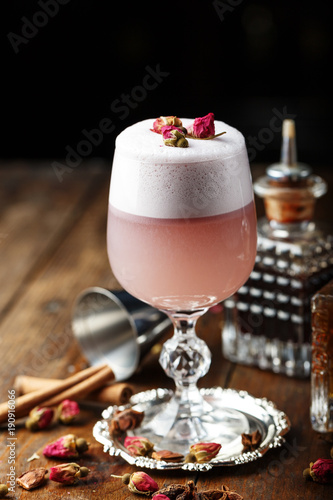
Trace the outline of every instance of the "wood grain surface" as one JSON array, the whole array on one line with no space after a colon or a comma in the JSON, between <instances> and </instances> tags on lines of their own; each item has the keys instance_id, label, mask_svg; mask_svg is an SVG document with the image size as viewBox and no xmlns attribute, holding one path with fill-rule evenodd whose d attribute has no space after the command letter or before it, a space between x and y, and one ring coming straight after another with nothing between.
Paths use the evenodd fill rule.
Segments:
<instances>
[{"instance_id":1,"label":"wood grain surface","mask_svg":"<svg viewBox=\"0 0 333 500\"><path fill-rule=\"evenodd\" d=\"M22 374L60 379L88 366L73 335L71 327L71 314L75 298L85 288L96 285L111 289L120 288L109 266L106 250L106 224L110 170L110 164L97 160L82 164L59 181L52 170L51 161L27 162L3 162L0 167L0 385L1 402L6 401L17 375ZM252 367L233 364L223 359L221 349L222 313L208 312L198 323L198 335L205 339L213 354L212 366L209 372L200 382L201 387L220 386L246 390L253 395L274 401L279 409L288 415L292 427L282 448L268 451L262 459L245 465L219 468L203 473L148 471L161 487L173 482L182 483L193 479L200 490L225 484L247 499L295 499L318 500L333 498L333 486L304 481L302 471L318 458L329 458L330 445L311 429L309 418L310 381L289 378ZM90 475L75 486L63 486L47 480L44 486L32 491L26 491L18 486L7 497L13 499L104 499L122 500L136 497L123 484L109 475L135 472L122 458L109 456L92 436L93 425L100 417L103 405L82 405L81 413L75 425L65 426L54 424L48 429L33 433L25 429L23 418L15 421L15 440L11 440L7 424L1 425L0 442L0 482L6 482L10 471L9 458L14 454L15 477L30 468L44 466L48 468L62 461L47 459L41 454L44 446L64 434L73 433L90 441L90 449L79 458L79 463L91 469ZM137 372L129 381L136 392L156 387L173 387L173 383L162 371L158 363L158 354L153 350L142 362ZM332 223L332 209L333 177L325 168L321 174L329 181L330 193L318 202L317 215ZM264 166L252 166L254 178L263 172ZM31 462L27 461L35 452L41 457ZM257 206L259 216L263 213L260 201ZM14 442L11 454L9 446Z\"/></svg>"}]
</instances>

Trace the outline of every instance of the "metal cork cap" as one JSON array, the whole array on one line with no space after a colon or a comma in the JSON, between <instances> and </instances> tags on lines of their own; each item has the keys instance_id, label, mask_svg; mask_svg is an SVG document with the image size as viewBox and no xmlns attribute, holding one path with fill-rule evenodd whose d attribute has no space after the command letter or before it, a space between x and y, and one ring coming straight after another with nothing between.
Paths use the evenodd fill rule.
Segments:
<instances>
[{"instance_id":1,"label":"metal cork cap","mask_svg":"<svg viewBox=\"0 0 333 500\"><path fill-rule=\"evenodd\" d=\"M257 196L264 198L265 210L268 220L280 223L297 223L311 220L313 216L315 203L315 199L321 196L326 192L327 186L326 182L318 176L312 175L312 170L310 166L297 161L296 139L295 122L289 119L283 121L282 132L282 141L280 162L270 165L266 170L266 176L259 178L254 185L254 190Z\"/></svg>"},{"instance_id":2,"label":"metal cork cap","mask_svg":"<svg viewBox=\"0 0 333 500\"><path fill-rule=\"evenodd\" d=\"M269 178L270 179L277 182L291 183L295 182L298 183L307 179L311 175L312 171L311 167L309 165L298 163L297 158L296 133L294 120L287 119L283 121L282 130L282 139L280 163L276 163L271 165L266 169L266 173Z\"/></svg>"}]
</instances>

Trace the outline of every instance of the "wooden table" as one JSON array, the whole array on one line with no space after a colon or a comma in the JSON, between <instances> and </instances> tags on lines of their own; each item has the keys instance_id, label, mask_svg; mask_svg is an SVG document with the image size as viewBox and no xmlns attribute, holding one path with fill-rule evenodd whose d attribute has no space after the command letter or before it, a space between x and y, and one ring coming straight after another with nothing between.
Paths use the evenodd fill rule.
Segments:
<instances>
[{"instance_id":1,"label":"wooden table","mask_svg":"<svg viewBox=\"0 0 333 500\"><path fill-rule=\"evenodd\" d=\"M112 289L119 288L109 266L106 251L105 236L110 167L106 162L92 160L64 174L61 182L56 178L51 161L29 162L21 161L3 162L0 172L1 205L0 248L0 351L1 401L6 401L16 375L20 374L64 378L87 365L71 331L71 311L75 297L85 288L96 285ZM289 416L292 427L282 448L269 451L261 460L241 466L218 468L206 473L166 472L150 471L160 486L194 480L200 489L227 485L248 499L328 499L333 497L333 486L303 481L302 470L319 457L329 457L330 445L311 429L309 418L310 381L289 378L222 360L221 347L221 315L208 312L199 322L198 332L207 342L213 353L212 367L199 386L208 387L217 385L245 390L257 397L267 397ZM58 462L45 459L41 452L45 444L68 432L72 432L89 440L92 444L79 463L91 468L91 474L74 487L67 487L48 481L42 488L29 492L16 486L15 493L9 493L8 498L57 498L86 499L105 498L117 500L135 498L120 481L110 478L110 474L132 473L135 469L118 457L111 457L103 452L102 447L92 436L92 427L100 416L101 408L84 407L77 423L66 428L55 425L49 429L35 433L28 432L20 420L16 421L15 462L15 476L32 467L43 466L49 467ZM151 352L142 364L139 371L130 381L136 391L157 387L172 387L172 381L161 371L156 354ZM1 454L0 481L5 482L9 469L8 428L4 425L1 432ZM329 179L330 193L318 202L317 216L328 219L332 216L331 205L333 182L332 174L325 170L321 174ZM30 463L26 461L35 451L42 457ZM263 166L253 166L253 177L263 172ZM259 216L263 208L258 201Z\"/></svg>"}]
</instances>

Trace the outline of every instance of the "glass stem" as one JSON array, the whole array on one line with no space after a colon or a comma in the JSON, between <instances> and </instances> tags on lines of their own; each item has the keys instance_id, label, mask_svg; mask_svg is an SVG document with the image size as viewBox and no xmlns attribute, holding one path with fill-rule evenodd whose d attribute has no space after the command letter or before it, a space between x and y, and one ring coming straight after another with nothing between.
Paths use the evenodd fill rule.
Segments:
<instances>
[{"instance_id":1,"label":"glass stem","mask_svg":"<svg viewBox=\"0 0 333 500\"><path fill-rule=\"evenodd\" d=\"M196 384L198 380L208 372L211 360L211 354L205 342L197 337L195 330L196 323L199 317L206 312L206 309L189 312L180 312L168 313L174 325L174 333L173 337L164 343L160 358L160 363L168 376L173 378L176 387L175 394L175 398L179 407L178 416L183 418L187 416L198 416L202 414L204 410L203 405L203 399Z\"/></svg>"}]
</instances>

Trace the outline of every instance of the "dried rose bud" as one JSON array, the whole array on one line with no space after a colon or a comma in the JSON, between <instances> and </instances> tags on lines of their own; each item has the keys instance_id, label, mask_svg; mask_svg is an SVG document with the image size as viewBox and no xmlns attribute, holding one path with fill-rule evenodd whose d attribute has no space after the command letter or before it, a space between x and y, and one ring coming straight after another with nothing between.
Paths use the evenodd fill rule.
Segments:
<instances>
[{"instance_id":1,"label":"dried rose bud","mask_svg":"<svg viewBox=\"0 0 333 500\"><path fill-rule=\"evenodd\" d=\"M172 462L180 462L184 460L184 456L181 454L176 452L172 452L168 450L160 450L152 453L152 458L159 461Z\"/></svg>"},{"instance_id":2,"label":"dried rose bud","mask_svg":"<svg viewBox=\"0 0 333 500\"><path fill-rule=\"evenodd\" d=\"M6 484L2 484L1 482L0 487L0 498L2 498L6 496L9 490L8 491L8 486Z\"/></svg>"},{"instance_id":3,"label":"dried rose bud","mask_svg":"<svg viewBox=\"0 0 333 500\"><path fill-rule=\"evenodd\" d=\"M154 121L153 128L154 131L160 134L162 133L161 131L162 127L170 125L172 126L181 127L182 123L180 119L175 116L161 116Z\"/></svg>"},{"instance_id":4,"label":"dried rose bud","mask_svg":"<svg viewBox=\"0 0 333 500\"><path fill-rule=\"evenodd\" d=\"M132 430L138 427L141 423L144 417L144 412L139 412L130 408L122 411L118 410L114 415L110 422L109 429L111 435L120 435L128 430Z\"/></svg>"},{"instance_id":5,"label":"dried rose bud","mask_svg":"<svg viewBox=\"0 0 333 500\"><path fill-rule=\"evenodd\" d=\"M110 477L121 478L123 483L128 485L128 489L133 493L142 494L142 495L151 496L152 493L156 492L159 488L156 482L147 474L145 472L139 471L140 472L135 472L131 474L126 474L122 476L111 475Z\"/></svg>"},{"instance_id":6,"label":"dried rose bud","mask_svg":"<svg viewBox=\"0 0 333 500\"><path fill-rule=\"evenodd\" d=\"M54 415L54 411L52 408L42 407L36 407L30 411L30 412L25 424L26 428L32 431L37 431L45 428L49 426L52 421Z\"/></svg>"},{"instance_id":7,"label":"dried rose bud","mask_svg":"<svg viewBox=\"0 0 333 500\"><path fill-rule=\"evenodd\" d=\"M310 474L313 480L313 481L323 483L333 483L333 459L319 459L314 463L310 463Z\"/></svg>"},{"instance_id":8,"label":"dried rose bud","mask_svg":"<svg viewBox=\"0 0 333 500\"><path fill-rule=\"evenodd\" d=\"M137 436L132 437L128 436L127 436L124 441L124 445L125 447L129 452L132 456L146 456L150 454L151 450L153 450L154 446L154 444L146 438L145 437Z\"/></svg>"},{"instance_id":9,"label":"dried rose bud","mask_svg":"<svg viewBox=\"0 0 333 500\"><path fill-rule=\"evenodd\" d=\"M209 113L203 117L195 118L194 123L187 127L188 135L197 138L207 138L215 135L214 115L213 113Z\"/></svg>"},{"instance_id":10,"label":"dried rose bud","mask_svg":"<svg viewBox=\"0 0 333 500\"><path fill-rule=\"evenodd\" d=\"M185 457L185 462L196 462L201 463L209 461L215 457L219 452L221 448L221 445L217 443L207 443L201 442L190 446L190 450L189 454Z\"/></svg>"},{"instance_id":11,"label":"dried rose bud","mask_svg":"<svg viewBox=\"0 0 333 500\"><path fill-rule=\"evenodd\" d=\"M81 467L75 463L67 463L56 466L50 468L50 480L64 484L69 485L76 484L80 478L85 477L89 474L90 470L86 467Z\"/></svg>"},{"instance_id":12,"label":"dried rose bud","mask_svg":"<svg viewBox=\"0 0 333 500\"><path fill-rule=\"evenodd\" d=\"M64 399L60 404L57 409L57 420L62 423L67 425L71 423L76 417L80 412L79 404L75 401L73 401L68 399Z\"/></svg>"},{"instance_id":13,"label":"dried rose bud","mask_svg":"<svg viewBox=\"0 0 333 500\"><path fill-rule=\"evenodd\" d=\"M188 142L184 135L186 135L183 130L178 127L172 126L165 126L160 130L162 131L163 139L165 146L180 147L184 148L188 147Z\"/></svg>"},{"instance_id":14,"label":"dried rose bud","mask_svg":"<svg viewBox=\"0 0 333 500\"><path fill-rule=\"evenodd\" d=\"M48 470L43 467L39 467L39 468L32 469L25 472L17 478L17 481L18 485L27 490L30 490L39 487L44 481L46 473L47 475Z\"/></svg>"},{"instance_id":15,"label":"dried rose bud","mask_svg":"<svg viewBox=\"0 0 333 500\"><path fill-rule=\"evenodd\" d=\"M51 458L51 457L60 458L74 458L79 456L79 453L82 453L88 449L89 445L83 438L78 438L73 434L68 434L61 437L57 440L49 444L44 448L43 452L44 456Z\"/></svg>"},{"instance_id":16,"label":"dried rose bud","mask_svg":"<svg viewBox=\"0 0 333 500\"><path fill-rule=\"evenodd\" d=\"M170 500L170 498L163 494L159 493L158 493L153 496L154 500Z\"/></svg>"}]
</instances>

